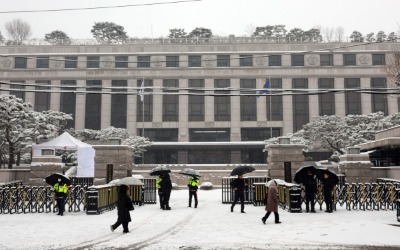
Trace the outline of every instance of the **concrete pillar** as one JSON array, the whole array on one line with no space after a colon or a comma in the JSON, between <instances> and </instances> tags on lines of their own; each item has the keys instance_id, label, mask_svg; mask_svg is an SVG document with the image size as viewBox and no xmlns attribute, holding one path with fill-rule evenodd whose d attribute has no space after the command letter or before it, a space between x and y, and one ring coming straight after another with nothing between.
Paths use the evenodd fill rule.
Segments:
<instances>
[{"instance_id":1,"label":"concrete pillar","mask_svg":"<svg viewBox=\"0 0 400 250\"><path fill-rule=\"evenodd\" d=\"M368 114L372 113L372 106L371 101L372 99L370 94L367 94L361 93L361 105L362 109L361 113L364 114ZM360 87L363 88L369 88L371 87L370 82L370 78L361 78L360 81Z\"/></svg>"},{"instance_id":2,"label":"concrete pillar","mask_svg":"<svg viewBox=\"0 0 400 250\"><path fill-rule=\"evenodd\" d=\"M162 79L153 79L153 87L154 85L153 94L154 92L153 99L153 122L162 122L163 110L163 96L158 94L162 94L162 89L163 83Z\"/></svg>"},{"instance_id":3,"label":"concrete pillar","mask_svg":"<svg viewBox=\"0 0 400 250\"><path fill-rule=\"evenodd\" d=\"M189 141L188 118L188 112L189 114L188 107L189 99L188 95L184 95L188 93L188 90L180 90L179 101L179 124L178 122L179 130L178 141L180 142L184 142ZM188 79L179 79L179 84L180 88L185 89L183 88L188 88Z\"/></svg>"},{"instance_id":4,"label":"concrete pillar","mask_svg":"<svg viewBox=\"0 0 400 250\"><path fill-rule=\"evenodd\" d=\"M107 94L102 94L101 97L101 107L102 105L101 112L101 129L104 129L111 126L111 95ZM102 83L102 87L111 87L111 80L103 80ZM111 89L103 89L103 91L111 91Z\"/></svg>"},{"instance_id":5,"label":"concrete pillar","mask_svg":"<svg viewBox=\"0 0 400 250\"><path fill-rule=\"evenodd\" d=\"M345 93L335 93L335 105L336 115L343 117L344 117L346 113L345 102ZM335 89L344 89L344 78L335 78L334 81L335 81L334 84Z\"/></svg>"},{"instance_id":6,"label":"concrete pillar","mask_svg":"<svg viewBox=\"0 0 400 250\"><path fill-rule=\"evenodd\" d=\"M211 90L207 91L205 91L206 96L205 97L205 122L213 122L214 120L214 96L207 96L207 94L212 94L215 92ZM205 79L205 89L213 89L214 87L214 80L209 78L207 79Z\"/></svg>"},{"instance_id":7,"label":"concrete pillar","mask_svg":"<svg viewBox=\"0 0 400 250\"><path fill-rule=\"evenodd\" d=\"M257 117L257 121L269 121L269 116L267 119L267 113L268 115L267 109L266 98L267 100L268 93L257 97L256 100ZM265 78L260 78L256 79L256 88L258 89L262 89L264 85L265 81Z\"/></svg>"},{"instance_id":8,"label":"concrete pillar","mask_svg":"<svg viewBox=\"0 0 400 250\"><path fill-rule=\"evenodd\" d=\"M241 141L241 134L240 127L241 129L240 110L240 96L232 96L231 99L231 141ZM234 78L236 79L231 79L231 87L234 89L239 89L240 87L240 79ZM233 95L241 93L238 91L233 91L231 92Z\"/></svg>"},{"instance_id":9,"label":"concrete pillar","mask_svg":"<svg viewBox=\"0 0 400 250\"><path fill-rule=\"evenodd\" d=\"M293 105L292 96L287 95L289 96L284 96L282 97L283 103L283 120L284 124L282 133L284 134L293 132ZM291 78L283 78L282 81L282 88L285 89L291 89L292 85Z\"/></svg>"},{"instance_id":10,"label":"concrete pillar","mask_svg":"<svg viewBox=\"0 0 400 250\"><path fill-rule=\"evenodd\" d=\"M61 93L59 92L55 92L51 93L50 105L51 109L55 111L59 111L60 109L60 99ZM59 87L61 85L61 81L59 80L53 80L52 82L51 80L51 85L58 86L58 87L52 87L52 90L58 91L62 88Z\"/></svg>"},{"instance_id":11,"label":"concrete pillar","mask_svg":"<svg viewBox=\"0 0 400 250\"><path fill-rule=\"evenodd\" d=\"M314 116L319 116L319 100L318 95L310 95L309 98L309 121L311 121ZM308 88L311 89L318 89L318 78L313 77L308 79Z\"/></svg>"},{"instance_id":12,"label":"concrete pillar","mask_svg":"<svg viewBox=\"0 0 400 250\"><path fill-rule=\"evenodd\" d=\"M35 104L35 92L29 92L29 90L33 90L36 88L33 86L26 86L27 93L26 91L25 94L25 102L28 102L32 104L32 109L31 107L32 111ZM26 84L35 84L35 81L33 80L28 80L27 79Z\"/></svg>"},{"instance_id":13,"label":"concrete pillar","mask_svg":"<svg viewBox=\"0 0 400 250\"><path fill-rule=\"evenodd\" d=\"M138 95L134 94L132 94L127 96L127 129L131 134L136 135L137 135L137 125L136 123L137 119L136 114L137 116L137 101ZM132 88L137 87L136 84L136 80L132 79L129 79L127 83L129 88ZM136 89L132 89L127 92L137 93Z\"/></svg>"},{"instance_id":14,"label":"concrete pillar","mask_svg":"<svg viewBox=\"0 0 400 250\"><path fill-rule=\"evenodd\" d=\"M78 130L83 130L85 127L85 116L86 98L86 94L77 94L76 97L75 125L75 129ZM77 80L77 91L85 91L86 89L81 87L87 86L85 80Z\"/></svg>"}]
</instances>

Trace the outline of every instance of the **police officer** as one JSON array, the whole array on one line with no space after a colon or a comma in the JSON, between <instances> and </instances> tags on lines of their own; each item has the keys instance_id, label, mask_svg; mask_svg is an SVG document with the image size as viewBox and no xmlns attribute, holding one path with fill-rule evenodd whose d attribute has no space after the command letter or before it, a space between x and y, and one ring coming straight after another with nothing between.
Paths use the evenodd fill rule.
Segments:
<instances>
[{"instance_id":1,"label":"police officer","mask_svg":"<svg viewBox=\"0 0 400 250\"><path fill-rule=\"evenodd\" d=\"M161 185L160 184L162 180L161 176L160 175L159 177L156 181L156 187L158 191L159 200L160 204L160 209L164 208L163 207L163 200L162 202L163 194L161 189Z\"/></svg>"},{"instance_id":2,"label":"police officer","mask_svg":"<svg viewBox=\"0 0 400 250\"><path fill-rule=\"evenodd\" d=\"M59 178L57 183L54 185L53 189L55 193L56 201L58 210L58 214L56 215L60 215L63 216L64 210L64 205L67 194L68 189L66 184L61 182L61 178Z\"/></svg>"},{"instance_id":3,"label":"police officer","mask_svg":"<svg viewBox=\"0 0 400 250\"><path fill-rule=\"evenodd\" d=\"M160 182L160 186L161 186L160 190L162 191L162 203L161 201L162 209L165 210L171 210L171 206L170 208L169 203L172 187L172 183L170 177L171 176L167 173L163 173L161 176L162 180Z\"/></svg>"},{"instance_id":4,"label":"police officer","mask_svg":"<svg viewBox=\"0 0 400 250\"><path fill-rule=\"evenodd\" d=\"M244 175L238 175L238 178L232 181L231 184L232 189L233 187L234 193L234 201L231 206L231 212L233 212L234 208L234 207L239 200L240 200L241 208L241 213L245 213L244 208L244 192L246 187L247 189L247 183L244 181L243 176Z\"/></svg>"},{"instance_id":5,"label":"police officer","mask_svg":"<svg viewBox=\"0 0 400 250\"><path fill-rule=\"evenodd\" d=\"M200 180L196 177L198 176L194 176L190 177L188 182L189 192L189 207L191 207L192 199L193 195L194 196L195 204L195 208L197 208L198 202L197 193L199 182Z\"/></svg>"}]
</instances>

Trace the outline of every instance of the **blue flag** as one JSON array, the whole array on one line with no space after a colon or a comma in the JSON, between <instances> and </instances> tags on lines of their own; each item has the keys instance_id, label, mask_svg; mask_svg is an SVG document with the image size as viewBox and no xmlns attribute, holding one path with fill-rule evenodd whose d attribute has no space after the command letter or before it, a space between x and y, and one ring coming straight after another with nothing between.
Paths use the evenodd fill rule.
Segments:
<instances>
[{"instance_id":1,"label":"blue flag","mask_svg":"<svg viewBox=\"0 0 400 250\"><path fill-rule=\"evenodd\" d=\"M265 94L269 91L267 90L270 89L270 84L269 80L266 80L266 81L263 86L263 90L261 90L257 93L260 95Z\"/></svg>"}]
</instances>

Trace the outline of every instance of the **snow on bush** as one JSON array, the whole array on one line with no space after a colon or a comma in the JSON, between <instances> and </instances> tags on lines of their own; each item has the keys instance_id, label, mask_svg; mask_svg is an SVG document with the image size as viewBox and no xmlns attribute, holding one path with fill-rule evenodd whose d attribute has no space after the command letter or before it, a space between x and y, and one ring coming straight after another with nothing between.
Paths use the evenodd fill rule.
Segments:
<instances>
[{"instance_id":1,"label":"snow on bush","mask_svg":"<svg viewBox=\"0 0 400 250\"><path fill-rule=\"evenodd\" d=\"M210 182L205 182L201 184L200 187L201 190L209 190L213 189L213 184Z\"/></svg>"}]
</instances>

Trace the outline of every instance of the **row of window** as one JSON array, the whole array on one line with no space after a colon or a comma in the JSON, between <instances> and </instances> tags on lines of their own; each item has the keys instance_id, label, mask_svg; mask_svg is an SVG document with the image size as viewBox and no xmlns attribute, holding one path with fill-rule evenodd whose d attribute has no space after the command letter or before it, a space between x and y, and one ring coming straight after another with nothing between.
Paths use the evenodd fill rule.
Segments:
<instances>
[{"instance_id":1,"label":"row of window","mask_svg":"<svg viewBox=\"0 0 400 250\"><path fill-rule=\"evenodd\" d=\"M258 100L256 96L246 96L247 93L255 94L247 89L256 89L256 79L240 79L241 92L240 101L240 121L257 121L257 104ZM101 123L102 93L91 93L86 95L85 128L92 129L100 129ZM123 128L127 127L127 110L128 96L122 93L111 95L111 126ZM294 131L301 129L303 125L309 123L309 95L292 95L293 125ZM162 95L162 122L174 121L179 122L179 95ZM214 121L231 121L231 96L214 95ZM197 95L191 95L188 101L188 121L205 121L205 96ZM283 121L283 96L267 96L264 106L266 113L266 120ZM153 122L153 95L144 95L143 102L137 97L137 112L136 117L138 122ZM345 114L362 114L361 97L361 92L347 91L345 95ZM332 115L336 113L335 92L319 94L319 115ZM75 117L76 101L76 94L72 92L61 92L60 97L60 111L71 114ZM371 95L371 102L372 112L381 111L388 116L388 102L385 91ZM39 111L50 110L50 92L35 92L34 110ZM204 88L204 79L189 79L189 88L193 88L188 94L203 93L204 91L195 89ZM164 92L178 92L179 83L178 79L168 79L163 81ZM214 79L215 93L229 93L224 90L217 90L217 88L230 88L230 79ZM308 78L292 78L292 89L308 89ZM334 89L334 78L318 78L318 89ZM344 78L344 87L348 89L361 88L360 78ZM102 92L102 80L87 80L88 91ZM370 88L386 88L386 78L371 78ZM72 91L76 90L76 80L68 81L62 80L60 89ZM9 93L24 99L24 85L10 85L14 90ZM282 89L282 78L271 79L271 88L277 93L276 89ZM127 87L127 80L112 80L112 87ZM50 81L35 81L41 86L36 86L36 90L49 89ZM153 86L153 80L145 80L145 86ZM137 80L137 87L141 86L143 80ZM121 92L120 88L111 91ZM145 89L146 92L151 92L151 89ZM68 126L73 127L72 123ZM173 87L177 89L168 89Z\"/></svg>"},{"instance_id":2,"label":"row of window","mask_svg":"<svg viewBox=\"0 0 400 250\"><path fill-rule=\"evenodd\" d=\"M188 67L202 67L202 62L206 63L211 60L209 59L204 60L201 55L188 55ZM115 62L115 68L128 68L129 61L128 56L115 56L113 62L109 61L104 61L104 63L109 63L110 65ZM252 67L254 62L253 58L264 58L262 57L256 57L250 54L239 55L240 67ZM64 68L78 68L78 56L67 56L62 60L55 62L60 64L64 60ZM217 55L216 64L217 67L230 67L231 55ZM151 56L137 56L137 68L151 68ZM100 63L101 61L100 56L87 56L86 65L87 68L100 68ZM333 54L320 54L320 66L334 66ZM291 66L305 66L304 58L304 54L291 54ZM352 66L357 65L356 58L356 54L343 54L343 66ZM179 56L166 56L166 60L165 63L166 67L180 67L180 61ZM268 55L268 66L282 66L282 55ZM55 60L48 57L38 57L36 60L36 68L49 68L50 60ZM372 65L385 65L385 54L372 54ZM19 69L22 68L27 68L27 58L23 57L15 57L15 68Z\"/></svg>"}]
</instances>

